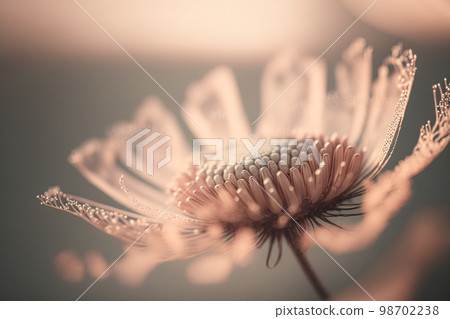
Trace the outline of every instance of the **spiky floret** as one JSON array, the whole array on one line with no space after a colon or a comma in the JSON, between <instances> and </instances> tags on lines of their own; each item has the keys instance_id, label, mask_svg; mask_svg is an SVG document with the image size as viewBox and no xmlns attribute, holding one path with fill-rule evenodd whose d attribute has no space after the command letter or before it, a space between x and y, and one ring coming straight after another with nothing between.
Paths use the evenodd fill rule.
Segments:
<instances>
[{"instance_id":1,"label":"spiky floret","mask_svg":"<svg viewBox=\"0 0 450 319\"><path fill-rule=\"evenodd\" d=\"M314 228L325 223L336 225L331 219L332 217L361 215L347 211L358 208L360 204L350 203L351 199L361 195L360 177L363 164L364 151L348 144L347 139L334 135L330 138L320 137L315 139L314 146L319 156L315 156L311 148L304 149L303 142L284 147L276 146L265 152L258 158L244 157L237 165L228 165L224 163L207 163L200 167L192 167L190 171L181 175L171 190L173 198L178 198L189 186L189 190L182 195L177 205L188 214L197 218L222 225L223 229L231 235L239 227L251 227L258 236L257 242L260 247L267 240L274 244L280 241L282 237L293 238L292 234L301 235L302 231L296 223L300 224L304 228Z\"/></svg>"}]
</instances>

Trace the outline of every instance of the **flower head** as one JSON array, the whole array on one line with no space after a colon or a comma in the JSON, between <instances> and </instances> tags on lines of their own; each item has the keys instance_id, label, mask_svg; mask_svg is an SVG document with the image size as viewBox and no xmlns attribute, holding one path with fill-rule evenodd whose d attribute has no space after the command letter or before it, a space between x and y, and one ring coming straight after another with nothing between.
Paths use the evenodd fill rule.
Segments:
<instances>
[{"instance_id":1,"label":"flower head","mask_svg":"<svg viewBox=\"0 0 450 319\"><path fill-rule=\"evenodd\" d=\"M372 50L359 38L343 55L343 61L336 66L337 91L327 95L325 64L321 61L311 64L315 59L301 58L293 52L282 54L268 64L262 78L261 96L262 104L261 114L253 133L246 119L232 72L224 67L216 69L188 89L185 107L187 113L199 120L200 127L186 115L186 123L197 138L260 138L295 139L297 142L270 146L257 155L242 151L242 160L235 163L206 161L201 165L190 165L185 169L189 152L176 119L155 99L150 99L138 110L134 121L120 124L112 128L107 138L90 140L71 155L70 160L88 180L132 211L117 209L64 193L55 188L38 197L43 204L72 213L111 235L146 249L144 254L152 260L151 267L162 261L187 258L209 251L219 253L222 265L244 264L246 253L268 241L270 245L268 263L273 246L277 243L280 252L275 265L281 257L282 238L285 238L301 263L309 241L320 243L323 247L336 251L360 249L375 239L391 216L410 198L410 179L424 169L449 143L449 88L447 83L440 90L439 102L435 97L436 122L433 126L429 123L421 129L419 141L414 151L391 172L387 172L376 179L392 154L399 134L416 71L416 56L409 50L402 52L401 46L394 47L392 53L378 70L378 79L372 83ZM173 155L170 164L152 177L125 169L125 141L143 127L157 128L173 137ZM363 214L362 222L354 226L351 235L341 228L339 217ZM187 271L196 282L204 282L197 276L205 266L199 263L200 271ZM226 275L231 269L227 267L217 267ZM335 231L322 231L328 223ZM307 68L306 75L298 79L299 73ZM216 274L212 277L221 281L224 277ZM302 265L308 273L308 265Z\"/></svg>"}]
</instances>

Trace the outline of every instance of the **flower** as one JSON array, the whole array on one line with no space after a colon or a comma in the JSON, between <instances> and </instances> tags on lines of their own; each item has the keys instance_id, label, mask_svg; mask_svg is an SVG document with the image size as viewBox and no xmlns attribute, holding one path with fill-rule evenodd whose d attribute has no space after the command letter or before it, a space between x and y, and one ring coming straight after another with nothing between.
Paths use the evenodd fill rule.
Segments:
<instances>
[{"instance_id":1,"label":"flower","mask_svg":"<svg viewBox=\"0 0 450 319\"><path fill-rule=\"evenodd\" d=\"M326 87L326 70L324 62L300 57L294 52L286 52L269 63L262 77L261 97L263 110L253 134L246 119L232 72L226 67L217 68L188 89L185 105L185 122L197 138L295 138L300 143L270 147L258 156L244 151L241 163L232 164L208 161L199 166L191 165L184 170L189 153L176 118L154 98L149 99L138 111L133 121L119 124L111 129L107 138L89 140L70 156L70 161L91 182L131 211L117 209L75 196L66 194L55 188L38 197L42 204L72 213L113 236L144 249L142 253L132 253L146 266L142 267L143 274L162 261L188 258L207 252L214 253L194 263L187 273L194 282L201 283L224 280L234 264L242 265L247 262L249 252L269 241L268 267L274 245L279 249L274 265L280 260L283 237L287 241L311 282L324 299L328 296L306 258L305 251L310 243L316 243L327 249L340 252L363 248L376 238L392 215L396 213L410 196L410 180L427 166L449 143L449 87L446 81L444 93L440 85L434 88L436 116L436 122L432 127L429 122L421 129L419 140L412 154L390 171L378 176L393 152L400 130L416 71L416 56L409 50L403 52L400 45L393 47L392 53L378 70L378 79L372 84L372 49L359 38L343 53L343 61L336 66L337 91L327 96ZM172 137L173 160L155 175L151 176L128 170L125 166L125 141L144 127L151 127ZM351 226L352 233L342 229L337 217L362 215L361 223ZM320 156L315 156L312 148L304 149L304 139L313 139ZM332 233L325 224L336 226ZM439 86L440 100L436 100L436 91ZM214 265L214 271L206 271L209 265ZM305 77L297 77L306 69ZM196 118L201 125L197 125L191 118ZM361 197L361 204L353 201Z\"/></svg>"}]
</instances>

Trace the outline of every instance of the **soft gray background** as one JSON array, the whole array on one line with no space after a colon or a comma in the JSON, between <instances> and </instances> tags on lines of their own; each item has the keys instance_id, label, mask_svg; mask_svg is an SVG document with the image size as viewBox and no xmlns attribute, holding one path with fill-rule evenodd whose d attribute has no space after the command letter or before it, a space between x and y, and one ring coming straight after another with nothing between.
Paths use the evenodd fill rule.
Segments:
<instances>
[{"instance_id":1,"label":"soft gray background","mask_svg":"<svg viewBox=\"0 0 450 319\"><path fill-rule=\"evenodd\" d=\"M91 282L91 277L78 284L69 284L58 279L52 267L52 259L61 249L72 248L81 254L92 249L104 253L108 260L113 260L122 252L120 243L74 217L40 205L34 197L56 183L68 192L114 205L113 201L86 181L66 160L71 150L90 137L102 136L105 129L117 121L130 118L136 106L149 94L155 94L163 100L168 107L178 112L177 107L138 67L125 57L113 62L91 61L46 61L34 59L31 52L27 57L2 57L0 61L1 147L1 212L0 235L1 248L0 279L0 298L4 300L72 300L77 298ZM257 259L248 267L235 269L227 283L210 286L198 286L190 284L185 277L186 262L172 262L159 266L147 279L143 285L136 288L126 288L111 278L98 283L83 297L89 300L278 300L317 299L290 253L286 251L279 266L273 270L266 269L264 263L267 246L258 251ZM449 188L450 184L449 152L448 148L427 170L415 178L412 199L392 221L376 243L363 252L336 256L337 260L357 279L395 240L414 211L428 205L450 206ZM404 41L405 47L413 48L418 57L418 70L398 145L388 168L410 153L416 142L420 126L429 119L434 120L431 85L450 75L449 43L426 45L412 41ZM215 65L158 64L141 59L144 66L179 101L183 100L185 87ZM365 36L369 43L377 43L374 54L375 67L390 53L390 47L402 39L383 34L359 22L324 57L333 65L341 51L357 36ZM450 255L446 254L422 280L416 299L450 299ZM249 118L256 118L259 106L259 84L262 66L233 66ZM351 280L319 249L315 248L310 252L311 260L332 292L337 292L352 284Z\"/></svg>"}]
</instances>

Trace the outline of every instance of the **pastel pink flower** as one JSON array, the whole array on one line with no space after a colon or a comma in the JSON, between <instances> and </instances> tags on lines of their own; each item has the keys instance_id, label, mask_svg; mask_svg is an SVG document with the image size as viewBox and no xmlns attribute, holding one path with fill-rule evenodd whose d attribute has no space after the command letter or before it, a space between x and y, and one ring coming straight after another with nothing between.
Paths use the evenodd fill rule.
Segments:
<instances>
[{"instance_id":1,"label":"pastel pink flower","mask_svg":"<svg viewBox=\"0 0 450 319\"><path fill-rule=\"evenodd\" d=\"M164 107L158 99L150 98L138 110L132 121L116 124L105 138L89 140L70 156L70 162L92 183L129 210L121 210L61 192L58 187L51 189L39 198L43 204L74 214L106 233L136 246L122 262L122 266L134 260L142 266L138 280L159 263L170 260L190 258L205 253L209 254L193 264L186 274L196 283L223 281L234 266L248 263L248 254L255 248L269 242L268 266L274 245L279 247L279 254L272 263L276 265L281 256L282 240L286 240L307 273L313 270L305 261L305 251L311 243L319 244L325 249L340 253L364 248L376 239L392 216L404 205L411 195L411 179L429 165L449 142L449 85L434 87L436 119L432 126L429 122L421 129L418 142L412 153L391 171L380 174L394 150L405 113L416 70L416 57L410 50L402 51L401 46L394 46L391 54L378 69L376 81L372 82L372 49L359 38L344 52L342 61L335 68L336 92L327 93L326 62L318 61L298 80L299 75L316 59L301 57L292 51L281 54L268 64L261 81L261 116L253 131L247 120L232 71L225 67L216 68L188 89L183 116L188 127L196 138L296 138L300 142L296 145L287 146L288 158L280 158L280 147L266 149L259 160L243 153L243 160L235 165L208 161L200 166L187 165L191 159L185 136L175 116ZM172 161L152 176L129 170L125 164L125 141L145 126L172 137ZM323 161L318 161L311 153L302 151L304 138L313 139ZM340 228L343 216L363 215L360 223ZM312 274L308 274L314 285L320 286ZM296 161L302 157L308 159L300 164ZM209 264L216 271L207 271ZM117 266L126 272L126 267Z\"/></svg>"}]
</instances>

